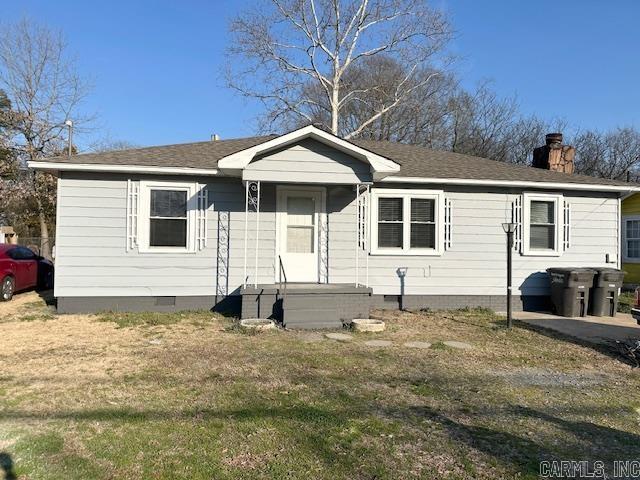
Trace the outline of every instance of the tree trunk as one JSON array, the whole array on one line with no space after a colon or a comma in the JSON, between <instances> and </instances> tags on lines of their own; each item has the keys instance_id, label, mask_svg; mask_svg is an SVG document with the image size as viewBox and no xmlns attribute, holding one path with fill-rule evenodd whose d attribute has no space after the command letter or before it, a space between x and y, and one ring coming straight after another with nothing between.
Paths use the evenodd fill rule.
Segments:
<instances>
[{"instance_id":1,"label":"tree trunk","mask_svg":"<svg viewBox=\"0 0 640 480\"><path fill-rule=\"evenodd\" d=\"M338 132L339 108L339 89L335 84L332 91L331 106L331 131L334 135L338 136Z\"/></svg>"},{"instance_id":2,"label":"tree trunk","mask_svg":"<svg viewBox=\"0 0 640 480\"><path fill-rule=\"evenodd\" d=\"M49 237L48 227L45 214L40 199L37 200L38 212L38 216L40 227L40 255L46 258L51 259L51 247Z\"/></svg>"}]
</instances>

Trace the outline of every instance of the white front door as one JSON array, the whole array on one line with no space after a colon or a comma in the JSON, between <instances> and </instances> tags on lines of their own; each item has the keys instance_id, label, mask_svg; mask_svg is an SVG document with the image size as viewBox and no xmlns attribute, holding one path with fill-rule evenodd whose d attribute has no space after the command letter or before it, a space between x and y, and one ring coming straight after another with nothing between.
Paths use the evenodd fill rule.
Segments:
<instances>
[{"instance_id":1,"label":"white front door","mask_svg":"<svg viewBox=\"0 0 640 480\"><path fill-rule=\"evenodd\" d=\"M318 227L320 216L324 208L324 189L318 188L286 188L278 188L277 209L278 246L277 253L282 260L287 282L319 282ZM276 258L277 270L279 269L279 259ZM276 278L278 279L280 273L276 270Z\"/></svg>"}]
</instances>

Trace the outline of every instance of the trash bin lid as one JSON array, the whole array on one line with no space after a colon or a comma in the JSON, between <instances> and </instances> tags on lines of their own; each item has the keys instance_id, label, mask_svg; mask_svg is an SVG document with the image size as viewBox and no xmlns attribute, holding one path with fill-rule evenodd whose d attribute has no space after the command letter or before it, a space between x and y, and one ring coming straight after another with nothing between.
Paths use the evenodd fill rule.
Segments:
<instances>
[{"instance_id":1,"label":"trash bin lid","mask_svg":"<svg viewBox=\"0 0 640 480\"><path fill-rule=\"evenodd\" d=\"M596 270L591 268L575 267L574 268L570 267L551 267L546 270L549 273L559 273L563 274L574 273L588 273L595 274Z\"/></svg>"}]
</instances>

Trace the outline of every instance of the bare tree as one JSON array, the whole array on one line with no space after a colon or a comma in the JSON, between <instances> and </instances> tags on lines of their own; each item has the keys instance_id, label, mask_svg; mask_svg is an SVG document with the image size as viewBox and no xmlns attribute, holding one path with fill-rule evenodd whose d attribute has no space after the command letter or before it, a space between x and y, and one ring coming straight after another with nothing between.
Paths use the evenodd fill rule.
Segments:
<instances>
[{"instance_id":1,"label":"bare tree","mask_svg":"<svg viewBox=\"0 0 640 480\"><path fill-rule=\"evenodd\" d=\"M88 118L81 118L77 109L87 93L87 87L77 74L73 64L66 56L66 46L61 34L53 32L42 26L25 20L12 25L0 26L0 86L5 92L11 103L11 110L2 118L10 134L10 146L23 165L27 161L38 160L61 151L66 136L65 121L71 118L78 127ZM17 185L14 194L33 199L39 223L41 240L41 253L46 256L50 254L49 231L55 209L55 182L49 174L37 172L29 174L28 180Z\"/></svg>"},{"instance_id":2,"label":"bare tree","mask_svg":"<svg viewBox=\"0 0 640 480\"><path fill-rule=\"evenodd\" d=\"M451 36L451 29L445 17L440 11L430 8L425 0L272 0L240 15L231 24L232 41L229 51L228 85L248 97L260 99L267 108L266 122L270 125L286 126L292 122L313 122L319 109L327 109L325 129L347 138L358 136L381 117L402 105L415 92L437 77L436 64L444 59L444 48ZM378 94L376 85L349 86L349 73L366 60L381 55L394 59L401 68L402 75L390 76L393 80L367 117L358 119L357 123L341 121L342 114L353 104L366 102L370 95ZM310 82L321 92L323 99L308 95ZM430 74L419 76L430 69Z\"/></svg>"},{"instance_id":3,"label":"bare tree","mask_svg":"<svg viewBox=\"0 0 640 480\"><path fill-rule=\"evenodd\" d=\"M623 180L627 178L627 171L631 179L637 182L640 171L640 132L634 129L628 128L619 128L608 132L586 131L577 135L572 142L576 149L576 171L588 175L606 178Z\"/></svg>"},{"instance_id":4,"label":"bare tree","mask_svg":"<svg viewBox=\"0 0 640 480\"><path fill-rule=\"evenodd\" d=\"M401 104L381 115L359 131L358 138L409 143L421 143L430 138L434 131L433 126L440 124L446 108L446 100L456 86L451 74L433 75L433 70L424 69L416 73L410 81L412 85L420 84ZM391 57L381 55L365 59L358 65L346 72L343 78L345 89L349 91L367 91L366 95L358 95L341 110L339 126L339 131L355 131L391 101L397 84L407 73L401 64ZM310 108L312 123L319 125L326 125L330 123L331 109L321 87L315 83L310 82L305 92L307 98L314 100L315 107ZM431 80L427 82L421 81L431 76Z\"/></svg>"},{"instance_id":5,"label":"bare tree","mask_svg":"<svg viewBox=\"0 0 640 480\"><path fill-rule=\"evenodd\" d=\"M124 140L120 140L114 139L110 137L106 137L102 139L94 142L90 146L90 150L97 153L138 148L138 145L128 141Z\"/></svg>"}]
</instances>

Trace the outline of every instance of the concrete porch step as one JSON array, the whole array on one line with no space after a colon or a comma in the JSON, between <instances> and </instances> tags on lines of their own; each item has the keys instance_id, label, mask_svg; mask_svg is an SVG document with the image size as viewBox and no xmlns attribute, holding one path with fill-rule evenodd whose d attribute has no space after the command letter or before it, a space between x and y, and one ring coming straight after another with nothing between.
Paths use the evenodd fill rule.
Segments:
<instances>
[{"instance_id":1,"label":"concrete porch step","mask_svg":"<svg viewBox=\"0 0 640 480\"><path fill-rule=\"evenodd\" d=\"M340 322L333 322L335 321L327 322L315 322L294 322L285 324L285 327L289 329L333 329L338 330L343 328L343 324Z\"/></svg>"},{"instance_id":2,"label":"concrete porch step","mask_svg":"<svg viewBox=\"0 0 640 480\"><path fill-rule=\"evenodd\" d=\"M315 322L326 323L324 322L341 323L338 311L334 309L304 308L293 309L285 307L283 310L283 322L285 326L289 323Z\"/></svg>"}]
</instances>

